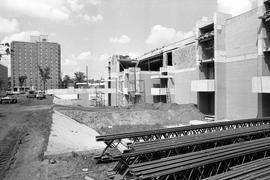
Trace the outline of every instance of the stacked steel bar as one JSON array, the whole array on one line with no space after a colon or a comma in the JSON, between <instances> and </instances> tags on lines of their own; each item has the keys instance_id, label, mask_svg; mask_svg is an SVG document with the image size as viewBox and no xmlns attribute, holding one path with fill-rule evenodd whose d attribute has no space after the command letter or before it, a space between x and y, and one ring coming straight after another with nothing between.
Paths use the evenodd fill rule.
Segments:
<instances>
[{"instance_id":1,"label":"stacked steel bar","mask_svg":"<svg viewBox=\"0 0 270 180\"><path fill-rule=\"evenodd\" d=\"M228 180L232 179L237 180L259 180L257 179L264 180L269 180L270 178L270 158L268 157L266 158L264 158L253 161L236 166L232 167L231 170L224 173L219 174L205 179L206 180Z\"/></svg>"},{"instance_id":2,"label":"stacked steel bar","mask_svg":"<svg viewBox=\"0 0 270 180\"><path fill-rule=\"evenodd\" d=\"M129 167L129 171L123 179L145 179L149 180L174 179L200 179L212 176L216 174L222 173L227 171L233 166L241 164L244 162L266 157L265 156L269 155L270 147L270 137L266 137L268 138L263 138L239 143L227 145L219 147L204 150L171 157L165 158L159 160L136 164Z\"/></svg>"},{"instance_id":3,"label":"stacked steel bar","mask_svg":"<svg viewBox=\"0 0 270 180\"><path fill-rule=\"evenodd\" d=\"M257 126L270 123L270 118L262 118L258 119L249 119L233 121L226 121L215 123L211 123L199 125L188 126L172 128L161 129L155 130L126 133L114 134L110 135L98 136L96 138L97 141L103 141L108 145L104 150L101 155L94 158L101 161L115 160L110 154L108 150L112 148L116 148L121 143L123 139L130 139L131 144L135 142L152 141L160 139L164 139L177 137L189 135L194 134L199 134L209 132L220 131L230 129L234 129L244 127L248 127ZM117 153L118 155L121 153Z\"/></svg>"},{"instance_id":4,"label":"stacked steel bar","mask_svg":"<svg viewBox=\"0 0 270 180\"><path fill-rule=\"evenodd\" d=\"M109 176L113 178L117 174L124 176L129 170L129 166L136 164L155 160L168 157L194 152L226 145L231 144L262 138L270 136L270 124L265 124L267 125L261 126L250 127L234 129L230 129L226 131L220 131L202 134L193 135L180 137L169 139L165 139L154 141L136 143L132 146L130 150L126 151L121 155L113 158L121 159L116 166L109 172Z\"/></svg>"}]
</instances>

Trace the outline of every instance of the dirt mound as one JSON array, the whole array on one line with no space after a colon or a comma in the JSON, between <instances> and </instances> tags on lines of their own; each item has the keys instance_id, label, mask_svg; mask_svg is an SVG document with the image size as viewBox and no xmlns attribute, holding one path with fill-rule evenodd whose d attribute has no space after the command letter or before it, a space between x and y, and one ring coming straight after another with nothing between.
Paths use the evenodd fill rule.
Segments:
<instances>
[{"instance_id":1,"label":"dirt mound","mask_svg":"<svg viewBox=\"0 0 270 180\"><path fill-rule=\"evenodd\" d=\"M95 110L91 109L90 108L88 112L86 109L80 110L77 108L73 109L70 107L66 108L62 107L57 110L81 123L85 124L99 132L100 134L104 134L116 132L126 132L142 130L146 127L146 129L151 129L151 127L155 127L176 126L182 124L189 124L189 120L203 120L204 115L200 112L194 104L169 104L163 103L149 104L145 103L127 107L128 108L117 108L109 109L107 108Z\"/></svg>"}]
</instances>

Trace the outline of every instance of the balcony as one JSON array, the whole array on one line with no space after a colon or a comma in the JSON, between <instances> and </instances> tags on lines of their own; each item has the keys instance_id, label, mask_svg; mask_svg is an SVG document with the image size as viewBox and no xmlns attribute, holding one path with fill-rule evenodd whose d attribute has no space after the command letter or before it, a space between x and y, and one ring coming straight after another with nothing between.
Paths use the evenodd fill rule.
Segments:
<instances>
[{"instance_id":1,"label":"balcony","mask_svg":"<svg viewBox=\"0 0 270 180\"><path fill-rule=\"evenodd\" d=\"M253 77L252 80L252 92L255 93L270 93L270 76L262 76L260 77Z\"/></svg>"},{"instance_id":2,"label":"balcony","mask_svg":"<svg viewBox=\"0 0 270 180\"><path fill-rule=\"evenodd\" d=\"M167 92L171 94L174 94L174 89L162 88L151 88L151 95L155 96L158 95L167 95Z\"/></svg>"},{"instance_id":3,"label":"balcony","mask_svg":"<svg viewBox=\"0 0 270 180\"><path fill-rule=\"evenodd\" d=\"M199 60L201 64L204 63L213 63L214 62L214 58L209 58L211 59L203 59Z\"/></svg>"},{"instance_id":4,"label":"balcony","mask_svg":"<svg viewBox=\"0 0 270 180\"><path fill-rule=\"evenodd\" d=\"M150 79L170 79L174 77L170 75L155 75L150 77L152 78Z\"/></svg>"},{"instance_id":5,"label":"balcony","mask_svg":"<svg viewBox=\"0 0 270 180\"><path fill-rule=\"evenodd\" d=\"M213 79L206 79L204 80L197 80L191 81L191 91L196 92L214 92L215 90L215 80Z\"/></svg>"},{"instance_id":6,"label":"balcony","mask_svg":"<svg viewBox=\"0 0 270 180\"><path fill-rule=\"evenodd\" d=\"M174 73L174 69L175 70L173 66L168 66L166 67L161 67L160 70L161 74L163 72Z\"/></svg>"}]
</instances>

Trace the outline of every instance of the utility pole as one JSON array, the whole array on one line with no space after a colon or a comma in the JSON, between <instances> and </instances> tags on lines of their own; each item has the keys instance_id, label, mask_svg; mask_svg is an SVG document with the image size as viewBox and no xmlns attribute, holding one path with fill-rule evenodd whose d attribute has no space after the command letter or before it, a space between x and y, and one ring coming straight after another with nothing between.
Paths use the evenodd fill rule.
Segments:
<instances>
[{"instance_id":1,"label":"utility pole","mask_svg":"<svg viewBox=\"0 0 270 180\"><path fill-rule=\"evenodd\" d=\"M133 63L136 63L134 67L134 105L136 102L136 90L137 92L136 81L137 81L136 78L136 70L138 66L139 62L138 60L132 60Z\"/></svg>"},{"instance_id":2,"label":"utility pole","mask_svg":"<svg viewBox=\"0 0 270 180\"><path fill-rule=\"evenodd\" d=\"M88 66L86 64L86 76L87 86L88 88Z\"/></svg>"}]
</instances>

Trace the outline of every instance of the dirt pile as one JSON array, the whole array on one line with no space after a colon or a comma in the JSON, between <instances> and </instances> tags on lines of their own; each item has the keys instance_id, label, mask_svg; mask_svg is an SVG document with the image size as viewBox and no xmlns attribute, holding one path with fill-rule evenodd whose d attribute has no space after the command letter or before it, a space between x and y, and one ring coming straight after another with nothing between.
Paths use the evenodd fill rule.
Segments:
<instances>
[{"instance_id":1,"label":"dirt pile","mask_svg":"<svg viewBox=\"0 0 270 180\"><path fill-rule=\"evenodd\" d=\"M163 127L167 126L184 124L188 124L190 120L202 120L203 116L194 104L186 104L182 105L174 104L156 103L158 104L141 104L125 108L103 109L95 109L95 111L83 109L84 110L74 109L69 107L65 109L62 107L57 110L62 113L94 129L100 133L103 134L118 132L127 132L140 130L144 130Z\"/></svg>"}]
</instances>

